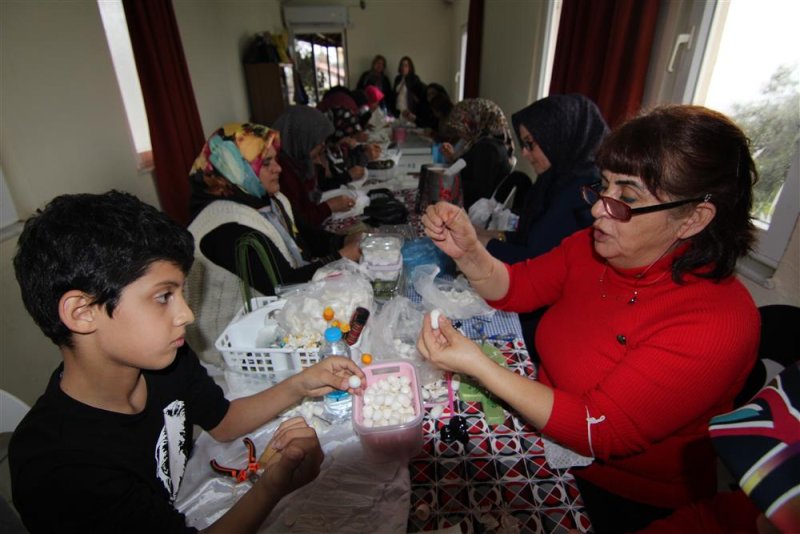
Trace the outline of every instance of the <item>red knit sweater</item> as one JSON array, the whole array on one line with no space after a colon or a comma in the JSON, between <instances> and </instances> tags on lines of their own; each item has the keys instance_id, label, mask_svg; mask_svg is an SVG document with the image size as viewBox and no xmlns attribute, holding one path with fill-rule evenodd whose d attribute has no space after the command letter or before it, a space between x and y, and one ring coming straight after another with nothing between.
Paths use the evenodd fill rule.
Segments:
<instances>
[{"instance_id":1,"label":"red knit sweater","mask_svg":"<svg viewBox=\"0 0 800 534\"><path fill-rule=\"evenodd\" d=\"M555 389L553 411L542 433L584 455L595 456L596 461L586 469L576 470L574 474L623 497L661 507L674 507L715 494L715 457L706 431L710 417L728 411L756 359L760 328L759 314L747 290L734 276L718 283L688 275L681 286L672 281L669 270L673 255L657 261L638 282L634 275L644 269L616 271L594 255L590 230L576 232L548 254L509 267L511 283L507 296L490 304L501 309L522 312L550 304L537 329L536 344L541 360L539 379ZM587 418L595 419L589 435ZM636 290L636 303L628 303Z\"/></svg>"}]
</instances>

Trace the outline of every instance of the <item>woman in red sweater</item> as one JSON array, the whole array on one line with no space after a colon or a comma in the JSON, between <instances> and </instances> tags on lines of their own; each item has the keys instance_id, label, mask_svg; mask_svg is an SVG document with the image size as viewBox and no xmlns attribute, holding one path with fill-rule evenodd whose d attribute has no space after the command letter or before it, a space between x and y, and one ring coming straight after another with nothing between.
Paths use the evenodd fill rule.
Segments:
<instances>
[{"instance_id":1,"label":"woman in red sweater","mask_svg":"<svg viewBox=\"0 0 800 534\"><path fill-rule=\"evenodd\" d=\"M714 453L705 428L709 418L729 410L756 359L759 336L759 316L750 295L734 275L735 262L751 248L754 229L749 215L756 172L745 134L724 115L698 106L663 107L626 123L609 136L598 151L597 162L602 171L601 183L583 190L585 200L592 205L593 227L574 233L548 254L509 266L492 257L480 243L464 211L445 202L429 207L423 218L426 233L452 258L482 296L498 309L525 312L549 305L536 333L536 347L541 358L538 380L534 382L498 366L445 320L437 331L426 320L417 345L421 353L441 368L473 376L554 441L584 457L589 467L573 470L595 532L625 532L638 529L684 504L714 494L716 487Z\"/></svg>"}]
</instances>

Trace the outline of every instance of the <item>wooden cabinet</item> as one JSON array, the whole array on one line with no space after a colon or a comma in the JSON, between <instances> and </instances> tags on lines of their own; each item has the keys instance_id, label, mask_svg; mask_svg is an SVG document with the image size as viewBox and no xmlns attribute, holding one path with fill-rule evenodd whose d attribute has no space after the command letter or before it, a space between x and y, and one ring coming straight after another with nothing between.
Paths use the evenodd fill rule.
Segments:
<instances>
[{"instance_id":1,"label":"wooden cabinet","mask_svg":"<svg viewBox=\"0 0 800 534\"><path fill-rule=\"evenodd\" d=\"M250 108L250 120L256 123L271 126L289 104L293 103L293 91L291 91L292 65L273 63L252 63L244 64L246 83Z\"/></svg>"}]
</instances>

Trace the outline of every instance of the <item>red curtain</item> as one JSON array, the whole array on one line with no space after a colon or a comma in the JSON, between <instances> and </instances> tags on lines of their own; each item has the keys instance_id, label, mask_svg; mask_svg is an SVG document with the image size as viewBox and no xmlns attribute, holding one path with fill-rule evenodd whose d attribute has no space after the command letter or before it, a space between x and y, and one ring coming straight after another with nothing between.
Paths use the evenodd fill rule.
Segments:
<instances>
[{"instance_id":1,"label":"red curtain","mask_svg":"<svg viewBox=\"0 0 800 534\"><path fill-rule=\"evenodd\" d=\"M549 94L581 93L595 101L608 123L613 127L639 111L644 90L650 56L660 4L659 0L564 0L561 15Z\"/></svg>"},{"instance_id":2,"label":"red curtain","mask_svg":"<svg viewBox=\"0 0 800 534\"><path fill-rule=\"evenodd\" d=\"M204 135L181 42L178 28L171 0L123 0L123 3L149 124L155 173L156 186L162 210L178 222L185 225L189 223L189 190L188 175L191 165L203 146Z\"/></svg>"},{"instance_id":3,"label":"red curtain","mask_svg":"<svg viewBox=\"0 0 800 534\"><path fill-rule=\"evenodd\" d=\"M479 96L480 74L480 69L482 49L482 43L484 4L484 0L470 0L469 7L467 27L467 39L464 80L464 93L463 98L476 98Z\"/></svg>"}]
</instances>

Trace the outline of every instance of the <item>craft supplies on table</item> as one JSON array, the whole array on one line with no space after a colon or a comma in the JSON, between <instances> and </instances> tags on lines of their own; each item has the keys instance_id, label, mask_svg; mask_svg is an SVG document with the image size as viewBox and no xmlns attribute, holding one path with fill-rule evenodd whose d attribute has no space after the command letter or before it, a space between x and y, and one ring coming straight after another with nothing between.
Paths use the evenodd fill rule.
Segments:
<instances>
[{"instance_id":1,"label":"craft supplies on table","mask_svg":"<svg viewBox=\"0 0 800 534\"><path fill-rule=\"evenodd\" d=\"M318 342L310 340L305 346L279 346L282 342L275 315L286 304L286 300L270 296L251 299L252 312L247 313L243 307L236 315L216 341L215 346L222 356L225 364L224 374L229 390L234 398L259 392L315 364L320 361ZM353 347L360 346L358 340Z\"/></svg>"}]
</instances>

